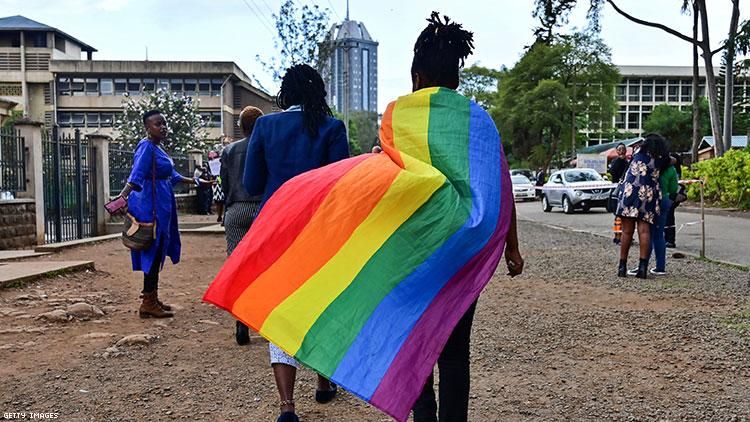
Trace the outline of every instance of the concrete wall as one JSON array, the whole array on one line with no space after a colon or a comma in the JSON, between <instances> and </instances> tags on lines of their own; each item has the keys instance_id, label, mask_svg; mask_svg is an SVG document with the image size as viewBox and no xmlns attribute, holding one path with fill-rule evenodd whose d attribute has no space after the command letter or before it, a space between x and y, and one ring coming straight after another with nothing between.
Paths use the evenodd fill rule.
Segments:
<instances>
[{"instance_id":1,"label":"concrete wall","mask_svg":"<svg viewBox=\"0 0 750 422\"><path fill-rule=\"evenodd\" d=\"M35 201L32 199L15 199L17 200L0 201L0 250L9 249L22 249L31 248L36 245L35 208Z\"/></svg>"}]
</instances>

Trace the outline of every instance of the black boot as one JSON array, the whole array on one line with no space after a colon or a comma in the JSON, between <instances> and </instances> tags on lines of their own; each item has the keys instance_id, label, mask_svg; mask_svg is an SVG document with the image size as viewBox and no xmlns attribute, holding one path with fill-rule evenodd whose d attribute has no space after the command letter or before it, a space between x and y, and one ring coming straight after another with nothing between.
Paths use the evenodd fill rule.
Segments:
<instances>
[{"instance_id":1,"label":"black boot","mask_svg":"<svg viewBox=\"0 0 750 422\"><path fill-rule=\"evenodd\" d=\"M638 270L636 276L636 278L646 279L647 278L648 270L648 259L640 259L639 262Z\"/></svg>"},{"instance_id":2,"label":"black boot","mask_svg":"<svg viewBox=\"0 0 750 422\"><path fill-rule=\"evenodd\" d=\"M240 321L236 321L236 331L235 335L236 341L238 345L246 345L250 343L249 332L248 328L245 324Z\"/></svg>"},{"instance_id":3,"label":"black boot","mask_svg":"<svg viewBox=\"0 0 750 422\"><path fill-rule=\"evenodd\" d=\"M619 261L618 272L618 277L627 277L627 261L625 260L621 260Z\"/></svg>"}]
</instances>

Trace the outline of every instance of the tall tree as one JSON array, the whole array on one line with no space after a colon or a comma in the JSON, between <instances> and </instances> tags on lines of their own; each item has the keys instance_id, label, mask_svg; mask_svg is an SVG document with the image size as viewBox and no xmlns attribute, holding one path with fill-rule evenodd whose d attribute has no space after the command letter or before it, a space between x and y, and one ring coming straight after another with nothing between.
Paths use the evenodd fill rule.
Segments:
<instances>
[{"instance_id":1,"label":"tall tree","mask_svg":"<svg viewBox=\"0 0 750 422\"><path fill-rule=\"evenodd\" d=\"M700 126L699 88L699 54L697 44L692 43L692 71L693 75L692 82L692 134L691 157L691 162L694 163L698 161L698 151L701 141ZM693 39L698 39L699 29L699 20L700 20L698 7L696 2L692 0L692 14L693 20L692 35ZM683 0L682 12L689 10L691 0Z\"/></svg>"},{"instance_id":2,"label":"tall tree","mask_svg":"<svg viewBox=\"0 0 750 422\"><path fill-rule=\"evenodd\" d=\"M279 53L264 61L259 55L256 57L264 68L270 73L276 82L280 81L288 67L302 63L308 64L322 71L330 51L330 45L325 41L328 33L329 19L329 11L316 5L298 7L296 2L292 0L285 0L280 7L279 14L272 14L275 23L276 35L274 44Z\"/></svg>"},{"instance_id":3,"label":"tall tree","mask_svg":"<svg viewBox=\"0 0 750 422\"><path fill-rule=\"evenodd\" d=\"M725 66L724 85L724 119L723 123L724 133L724 151L730 151L732 142L732 130L733 126L732 121L733 116L734 94L734 63L736 50L735 41L737 35L739 16L739 0L732 0L732 6L733 8L728 37L725 43L725 48L724 62Z\"/></svg>"},{"instance_id":4,"label":"tall tree","mask_svg":"<svg viewBox=\"0 0 750 422\"><path fill-rule=\"evenodd\" d=\"M460 81L458 91L463 95L475 101L486 109L490 108L497 95L498 82L502 71L484 67L474 63L474 65L462 69L460 73Z\"/></svg>"},{"instance_id":5,"label":"tall tree","mask_svg":"<svg viewBox=\"0 0 750 422\"><path fill-rule=\"evenodd\" d=\"M721 114L719 108L717 82L713 64L713 56L724 49L724 45L712 50L709 31L707 0L692 0L700 20L701 40L696 35L688 36L666 25L656 22L648 21L634 16L625 11L613 0L589 0L589 14L594 25L598 25L600 13L605 4L609 4L617 13L629 20L640 25L659 29L684 41L691 43L701 50L706 74L706 85L709 102L709 108L712 125L712 130L715 141L716 154L720 156L724 153L724 147ZM578 0L535 0L535 13L543 5L552 4L543 9L552 11L559 10L562 15L553 18L558 22L564 22ZM683 8L686 0L682 0ZM730 23L730 31L733 24ZM732 20L736 19L733 14ZM738 4L738 0L733 0Z\"/></svg>"}]
</instances>

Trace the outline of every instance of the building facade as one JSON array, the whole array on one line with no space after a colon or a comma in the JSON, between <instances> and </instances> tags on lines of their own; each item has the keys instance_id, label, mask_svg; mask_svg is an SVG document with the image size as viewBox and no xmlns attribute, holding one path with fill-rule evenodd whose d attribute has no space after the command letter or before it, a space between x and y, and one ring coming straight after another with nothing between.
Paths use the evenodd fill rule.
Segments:
<instances>
[{"instance_id":1,"label":"building facade","mask_svg":"<svg viewBox=\"0 0 750 422\"><path fill-rule=\"evenodd\" d=\"M213 140L225 136L236 138L241 136L236 123L243 106L253 105L267 112L274 110L275 106L272 96L253 86L248 76L234 62L92 61L94 48L56 29L21 16L0 18L0 99L16 103L14 110L36 121L43 121L47 126L57 124L63 132L79 129L85 134L96 131L116 137L114 123L122 109L123 95L135 96L146 95L158 89L164 89L194 97L199 103L199 111L208 121L208 137Z\"/></svg>"},{"instance_id":2,"label":"building facade","mask_svg":"<svg viewBox=\"0 0 750 422\"><path fill-rule=\"evenodd\" d=\"M333 25L329 33L329 37L331 48L329 59L323 73L330 102L336 111L346 114L350 111L362 111L377 112L377 99L378 87L377 83L378 43L374 41L362 22L350 20L347 12L347 17L343 22Z\"/></svg>"}]
</instances>

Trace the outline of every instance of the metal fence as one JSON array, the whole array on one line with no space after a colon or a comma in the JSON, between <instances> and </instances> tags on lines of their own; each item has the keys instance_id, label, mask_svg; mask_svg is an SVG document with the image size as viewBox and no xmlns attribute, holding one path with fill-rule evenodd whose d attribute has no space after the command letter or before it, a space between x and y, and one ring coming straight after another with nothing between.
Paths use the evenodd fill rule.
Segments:
<instances>
[{"instance_id":1,"label":"metal fence","mask_svg":"<svg viewBox=\"0 0 750 422\"><path fill-rule=\"evenodd\" d=\"M13 193L26 190L25 146L24 139L17 130L11 127L9 128L0 128L0 196L4 192L9 192Z\"/></svg>"},{"instance_id":2,"label":"metal fence","mask_svg":"<svg viewBox=\"0 0 750 422\"><path fill-rule=\"evenodd\" d=\"M110 191L110 195L114 196L119 193L123 189L132 170L134 153L133 151L125 150L119 144L110 144L108 162L109 160ZM170 156L174 163L175 170L182 175L188 177L192 177L193 171L191 164L192 160L186 155L175 154ZM175 193L188 193L191 188L189 185L181 184L177 184L174 188Z\"/></svg>"},{"instance_id":3,"label":"metal fence","mask_svg":"<svg viewBox=\"0 0 750 422\"><path fill-rule=\"evenodd\" d=\"M42 140L45 219L45 241L49 243L62 242L96 236L97 232L96 162L95 157L95 148L82 138L79 130L75 130L75 135L66 137L58 135L57 128L53 126L52 133L45 132Z\"/></svg>"}]
</instances>

